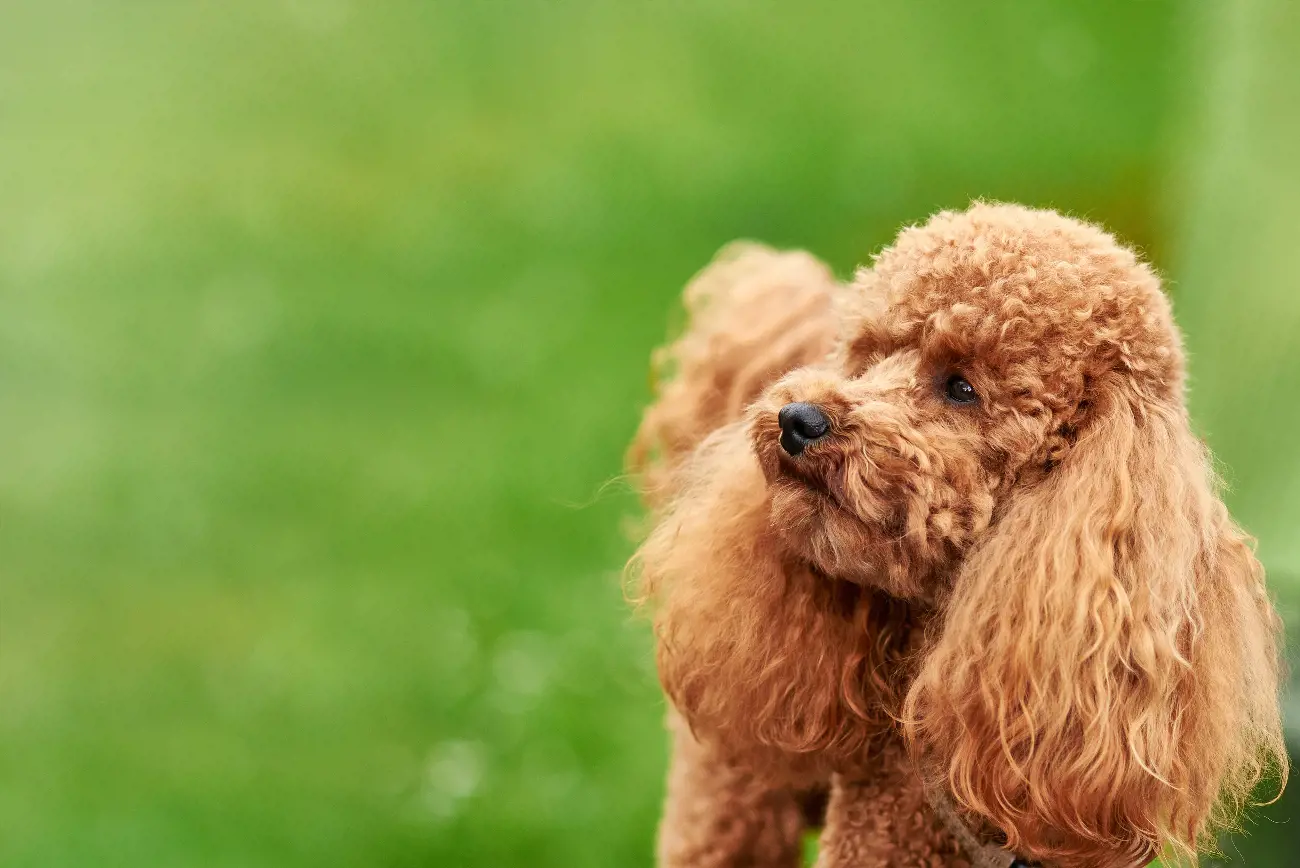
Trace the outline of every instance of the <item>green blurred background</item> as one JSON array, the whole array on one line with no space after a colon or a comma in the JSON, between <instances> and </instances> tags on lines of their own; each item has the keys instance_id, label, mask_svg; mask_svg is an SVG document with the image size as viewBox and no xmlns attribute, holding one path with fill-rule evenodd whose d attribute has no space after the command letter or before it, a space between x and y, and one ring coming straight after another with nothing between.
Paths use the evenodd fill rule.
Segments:
<instances>
[{"instance_id":1,"label":"green blurred background","mask_svg":"<svg viewBox=\"0 0 1300 868\"><path fill-rule=\"evenodd\" d=\"M649 866L666 756L646 626L629 617L617 579L636 502L615 478L647 393L647 356L672 318L680 286L723 244L739 236L813 250L845 276L905 224L979 196L1053 206L1102 222L1145 252L1167 277L1192 353L1192 407L1232 486L1231 507L1255 534L1284 610L1300 599L1300 401L1300 262L1300 5L1286 0L1195 2L815 4L493 0L480 2L3 2L0 14L0 866ZM1229 848L1251 866L1293 866L1300 838L1286 799Z\"/></svg>"}]
</instances>

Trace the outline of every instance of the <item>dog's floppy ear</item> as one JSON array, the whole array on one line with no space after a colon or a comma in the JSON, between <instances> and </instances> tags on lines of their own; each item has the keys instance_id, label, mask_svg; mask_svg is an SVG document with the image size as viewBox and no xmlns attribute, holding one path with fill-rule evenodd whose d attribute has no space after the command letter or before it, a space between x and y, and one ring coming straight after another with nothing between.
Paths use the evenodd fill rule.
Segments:
<instances>
[{"instance_id":1,"label":"dog's floppy ear","mask_svg":"<svg viewBox=\"0 0 1300 868\"><path fill-rule=\"evenodd\" d=\"M1010 494L1006 509L965 563L942 613L942 622L907 697L903 714L912 749L962 807L1003 832L1015 853L1061 866L1141 866L1159 855L1194 859L1197 848L1213 849L1213 834L1231 823L1261 778L1273 772L1285 779L1287 761L1279 723L1277 637L1279 625L1250 544L1217 497L1207 453L1192 434L1180 400L1140 397L1129 379L1117 375L1100 384L1076 442L1045 477Z\"/></svg>"}]
</instances>

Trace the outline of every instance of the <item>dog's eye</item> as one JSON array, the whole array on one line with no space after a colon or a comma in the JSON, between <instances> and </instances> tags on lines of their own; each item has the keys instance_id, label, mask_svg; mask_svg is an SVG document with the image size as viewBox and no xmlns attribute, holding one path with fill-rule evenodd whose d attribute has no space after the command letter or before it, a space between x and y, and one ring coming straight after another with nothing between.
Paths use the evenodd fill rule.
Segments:
<instances>
[{"instance_id":1,"label":"dog's eye","mask_svg":"<svg viewBox=\"0 0 1300 868\"><path fill-rule=\"evenodd\" d=\"M945 395L952 403L964 405L971 404L978 400L978 395L969 382L959 375L953 375L947 381L945 387Z\"/></svg>"}]
</instances>

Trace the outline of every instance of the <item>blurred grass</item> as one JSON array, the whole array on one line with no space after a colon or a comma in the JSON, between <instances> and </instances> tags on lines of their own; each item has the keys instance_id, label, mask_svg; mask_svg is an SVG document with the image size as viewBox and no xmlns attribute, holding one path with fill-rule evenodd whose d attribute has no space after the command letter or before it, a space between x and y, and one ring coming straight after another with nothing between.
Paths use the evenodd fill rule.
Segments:
<instances>
[{"instance_id":1,"label":"blurred grass","mask_svg":"<svg viewBox=\"0 0 1300 868\"><path fill-rule=\"evenodd\" d=\"M1300 78L1300 5L1270 0L1229 3L1201 8L1186 54L1202 60L1189 68L1189 83L1202 97L1201 109L1185 123L1185 136L1197 146L1185 151L1183 206L1171 267L1176 307L1191 359L1190 400L1192 413L1221 465L1234 516L1259 538L1259 551L1288 627L1293 686L1284 706L1294 762L1300 714L1294 680L1300 634L1300 455L1294 447L1300 408L1286 396L1300 368L1294 353L1300 325L1300 285L1296 241L1300 228L1295 203L1300 200L1300 91L1291 85ZM1246 836L1224 847L1237 864L1279 866L1295 864L1300 835L1295 823L1300 800L1294 782L1283 798L1247 819Z\"/></svg>"},{"instance_id":2,"label":"blurred grass","mask_svg":"<svg viewBox=\"0 0 1300 868\"><path fill-rule=\"evenodd\" d=\"M1177 3L802 5L797 15L743 3L354 4L345 1L107 4L53 1L0 7L0 443L0 865L649 865L665 755L645 628L628 618L616 572L630 549L619 527L636 506L614 477L645 396L645 365L683 283L722 244L738 236L809 248L846 274L908 222L979 196L1055 206L1105 222L1170 273L1194 354L1195 408L1235 479L1234 506L1258 532L1274 575L1297 576L1291 521L1298 511L1286 396L1288 317L1299 310L1287 242L1295 177L1269 161L1296 117L1282 76L1244 111L1230 81L1294 73L1295 19L1211 19ZM1252 865L1286 865L1285 857L1245 850Z\"/></svg>"}]
</instances>

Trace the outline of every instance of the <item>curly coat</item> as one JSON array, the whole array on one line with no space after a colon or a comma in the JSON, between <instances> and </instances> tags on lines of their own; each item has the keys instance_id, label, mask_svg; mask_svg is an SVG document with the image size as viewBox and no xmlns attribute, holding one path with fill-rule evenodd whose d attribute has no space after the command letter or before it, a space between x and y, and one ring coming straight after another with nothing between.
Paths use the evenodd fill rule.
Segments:
<instances>
[{"instance_id":1,"label":"curly coat","mask_svg":"<svg viewBox=\"0 0 1300 868\"><path fill-rule=\"evenodd\" d=\"M657 357L664 379L629 452L655 525L632 561L640 599L654 612L658 665L677 745L660 842L660 864L675 866L793 866L816 792L830 790L819 864L826 866L965 866L971 860L925 796L941 792L985 843L1060 868L1141 866L1159 855L1193 861L1237 815L1262 777L1285 779L1287 764L1279 720L1278 622L1250 543L1220 502L1209 456L1188 427L1180 336L1156 275L1130 251L1096 227L1051 212L978 203L906 230L845 288L813 257L747 245L730 247L685 290L690 327ZM794 401L814 405L830 429L796 456L782 449L778 410ZM958 404L945 391L959 376L979 399Z\"/></svg>"}]
</instances>

